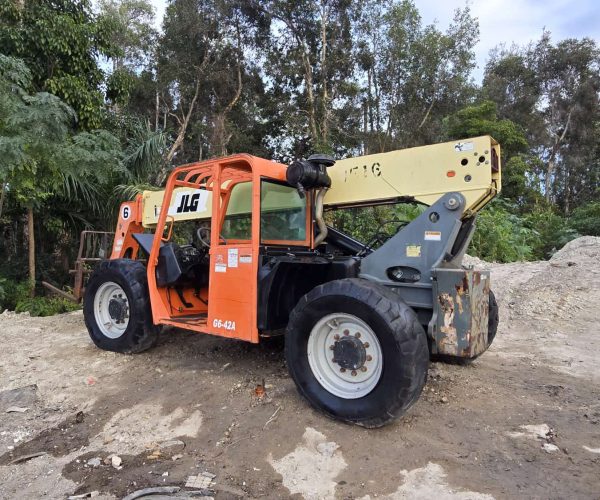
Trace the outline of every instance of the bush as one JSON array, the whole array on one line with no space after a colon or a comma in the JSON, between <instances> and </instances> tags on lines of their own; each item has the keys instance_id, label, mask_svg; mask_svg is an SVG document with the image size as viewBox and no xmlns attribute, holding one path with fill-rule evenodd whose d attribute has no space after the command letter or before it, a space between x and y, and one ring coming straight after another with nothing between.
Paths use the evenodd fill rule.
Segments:
<instances>
[{"instance_id":1,"label":"bush","mask_svg":"<svg viewBox=\"0 0 600 500\"><path fill-rule=\"evenodd\" d=\"M55 297L29 297L29 286L27 282L18 282L4 278L0 278L0 312L5 309L12 310L19 313L25 312L29 312L31 316L48 316L73 311L79 309L79 305L66 299Z\"/></svg>"},{"instance_id":2,"label":"bush","mask_svg":"<svg viewBox=\"0 0 600 500\"><path fill-rule=\"evenodd\" d=\"M36 297L24 299L18 302L15 308L16 313L28 312L32 316L49 316L77 310L81 307L73 302L66 299L54 297Z\"/></svg>"},{"instance_id":3,"label":"bush","mask_svg":"<svg viewBox=\"0 0 600 500\"><path fill-rule=\"evenodd\" d=\"M28 282L18 282L8 279L0 279L0 312L5 309L11 310L15 310L18 303L29 298L29 292L30 290Z\"/></svg>"},{"instance_id":4,"label":"bush","mask_svg":"<svg viewBox=\"0 0 600 500\"><path fill-rule=\"evenodd\" d=\"M409 222L416 218L426 209L425 205L406 203L391 206L360 207L336 209L325 212L325 219L328 224L364 243L369 243L379 234L390 236L395 234L399 226Z\"/></svg>"},{"instance_id":5,"label":"bush","mask_svg":"<svg viewBox=\"0 0 600 500\"><path fill-rule=\"evenodd\" d=\"M526 226L522 217L510 212L516 208L503 199L497 199L479 213L475 232L470 247L469 253L487 261L502 262L512 262L532 259L534 255L534 248L539 238L538 233Z\"/></svg>"},{"instance_id":6,"label":"bush","mask_svg":"<svg viewBox=\"0 0 600 500\"><path fill-rule=\"evenodd\" d=\"M524 217L524 224L538 235L532 242L532 255L534 259L547 259L554 253L568 242L578 237L578 233L568 225L567 220L556 213L549 207L536 207L532 212Z\"/></svg>"},{"instance_id":7,"label":"bush","mask_svg":"<svg viewBox=\"0 0 600 500\"><path fill-rule=\"evenodd\" d=\"M596 201L597 202L591 202L577 208L573 212L569 222L573 228L583 235L600 236L600 202Z\"/></svg>"}]
</instances>

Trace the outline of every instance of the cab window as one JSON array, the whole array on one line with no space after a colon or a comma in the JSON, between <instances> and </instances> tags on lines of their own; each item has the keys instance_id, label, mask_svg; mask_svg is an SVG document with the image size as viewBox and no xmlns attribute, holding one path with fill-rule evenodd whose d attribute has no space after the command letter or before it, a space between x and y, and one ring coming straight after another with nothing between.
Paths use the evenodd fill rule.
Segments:
<instances>
[{"instance_id":1,"label":"cab window","mask_svg":"<svg viewBox=\"0 0 600 500\"><path fill-rule=\"evenodd\" d=\"M306 210L307 204L306 198L301 198L296 189L288 185L272 181L262 180L261 188L260 230L262 243L293 242L304 243L307 238L307 214Z\"/></svg>"},{"instance_id":2,"label":"cab window","mask_svg":"<svg viewBox=\"0 0 600 500\"><path fill-rule=\"evenodd\" d=\"M226 240L251 240L251 216L252 182L243 182L233 186L227 207L226 213L221 231L221 236Z\"/></svg>"}]
</instances>

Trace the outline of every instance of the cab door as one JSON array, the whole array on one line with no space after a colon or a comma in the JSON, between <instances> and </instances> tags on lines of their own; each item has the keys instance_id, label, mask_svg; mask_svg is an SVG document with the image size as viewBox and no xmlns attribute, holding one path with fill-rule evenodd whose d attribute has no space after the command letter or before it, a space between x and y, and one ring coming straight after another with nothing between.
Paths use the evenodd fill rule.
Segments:
<instances>
[{"instance_id":1,"label":"cab door","mask_svg":"<svg viewBox=\"0 0 600 500\"><path fill-rule=\"evenodd\" d=\"M221 197L213 195L213 203L210 260L209 301L208 307L207 330L212 334L240 339L256 343L258 339L258 331L256 325L257 270L257 246L252 242L253 226L258 224L252 209L254 183L250 180L236 184L225 194L221 193ZM214 234L217 227L219 234Z\"/></svg>"}]
</instances>

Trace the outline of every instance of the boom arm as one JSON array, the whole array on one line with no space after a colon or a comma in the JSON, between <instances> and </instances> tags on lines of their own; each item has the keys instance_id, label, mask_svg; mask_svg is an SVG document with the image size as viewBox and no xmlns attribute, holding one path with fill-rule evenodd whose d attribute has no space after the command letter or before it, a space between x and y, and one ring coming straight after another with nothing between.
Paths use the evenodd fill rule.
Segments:
<instances>
[{"instance_id":1,"label":"boom arm","mask_svg":"<svg viewBox=\"0 0 600 500\"><path fill-rule=\"evenodd\" d=\"M495 197L501 187L500 146L490 135L475 138L352 158L341 160L326 170L333 183L323 199L325 208L344 206L369 206L394 203L403 199L411 199L431 205L448 192L459 192L466 198L465 217L473 215ZM153 227L157 222L163 201L164 191L144 191L142 198L142 226ZM211 192L201 212L178 212L177 207L186 194L193 195L189 188L177 188L174 192L169 213L176 221L211 217ZM250 187L239 187L247 191L248 203L241 203L239 207L231 207L229 213L243 213L249 211Z\"/></svg>"},{"instance_id":2,"label":"boom arm","mask_svg":"<svg viewBox=\"0 0 600 500\"><path fill-rule=\"evenodd\" d=\"M325 207L348 206L370 206L397 202L400 199L413 199L431 206L446 193L459 191L466 199L465 216L473 215L494 198L501 189L500 146L490 135L465 140L450 142L352 158L338 161L334 166L327 168L333 184L325 196Z\"/></svg>"}]
</instances>

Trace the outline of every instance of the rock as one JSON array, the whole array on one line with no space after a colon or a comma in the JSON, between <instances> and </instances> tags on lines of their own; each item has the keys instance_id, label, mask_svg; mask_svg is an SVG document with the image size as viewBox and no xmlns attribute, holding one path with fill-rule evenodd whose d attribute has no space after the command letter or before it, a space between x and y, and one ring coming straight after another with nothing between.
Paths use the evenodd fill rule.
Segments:
<instances>
[{"instance_id":1,"label":"rock","mask_svg":"<svg viewBox=\"0 0 600 500\"><path fill-rule=\"evenodd\" d=\"M319 443L317 446L317 451L321 454L327 457L331 458L335 452L339 447L335 442L322 442L324 443Z\"/></svg>"},{"instance_id":2,"label":"rock","mask_svg":"<svg viewBox=\"0 0 600 500\"><path fill-rule=\"evenodd\" d=\"M117 455L113 455L111 459L111 464L114 468L118 468L120 467L122 463L122 459L118 456Z\"/></svg>"},{"instance_id":3,"label":"rock","mask_svg":"<svg viewBox=\"0 0 600 500\"><path fill-rule=\"evenodd\" d=\"M95 457L91 459L89 459L86 464L92 467L97 467L101 465L101 460L99 457Z\"/></svg>"},{"instance_id":4,"label":"rock","mask_svg":"<svg viewBox=\"0 0 600 500\"><path fill-rule=\"evenodd\" d=\"M587 451L591 453L593 453L600 454L600 447L598 448L593 448L583 445L583 448Z\"/></svg>"},{"instance_id":5,"label":"rock","mask_svg":"<svg viewBox=\"0 0 600 500\"><path fill-rule=\"evenodd\" d=\"M170 440L162 442L158 445L160 450L168 452L172 452L181 451L185 448L185 443L180 440Z\"/></svg>"},{"instance_id":6,"label":"rock","mask_svg":"<svg viewBox=\"0 0 600 500\"><path fill-rule=\"evenodd\" d=\"M183 454L176 454L171 457L173 461L175 461L182 458L183 456Z\"/></svg>"},{"instance_id":7,"label":"rock","mask_svg":"<svg viewBox=\"0 0 600 500\"><path fill-rule=\"evenodd\" d=\"M168 487L156 487L146 488L139 490L132 493L123 498L123 500L133 500L139 498L155 496L157 499L160 494L162 498L174 498L171 496L166 496L166 495L179 492L181 488L177 487L170 486Z\"/></svg>"},{"instance_id":8,"label":"rock","mask_svg":"<svg viewBox=\"0 0 600 500\"><path fill-rule=\"evenodd\" d=\"M0 407L9 406L14 406L25 407L32 406L35 402L37 398L37 385L31 385L9 390L1 391L0 394Z\"/></svg>"},{"instance_id":9,"label":"rock","mask_svg":"<svg viewBox=\"0 0 600 500\"><path fill-rule=\"evenodd\" d=\"M18 413L22 413L26 412L29 408L25 407L13 406L11 406L4 411L7 413L11 413L15 412Z\"/></svg>"},{"instance_id":10,"label":"rock","mask_svg":"<svg viewBox=\"0 0 600 500\"><path fill-rule=\"evenodd\" d=\"M443 397L439 400L443 403L448 403L448 398L444 396L445 397Z\"/></svg>"},{"instance_id":11,"label":"rock","mask_svg":"<svg viewBox=\"0 0 600 500\"><path fill-rule=\"evenodd\" d=\"M211 478L207 476L206 477L204 473L197 476L189 476L184 487L191 488L206 489L210 487L212 482Z\"/></svg>"},{"instance_id":12,"label":"rock","mask_svg":"<svg viewBox=\"0 0 600 500\"><path fill-rule=\"evenodd\" d=\"M544 443L542 447L547 453L552 453L558 451L559 451L559 447L551 443Z\"/></svg>"}]
</instances>

